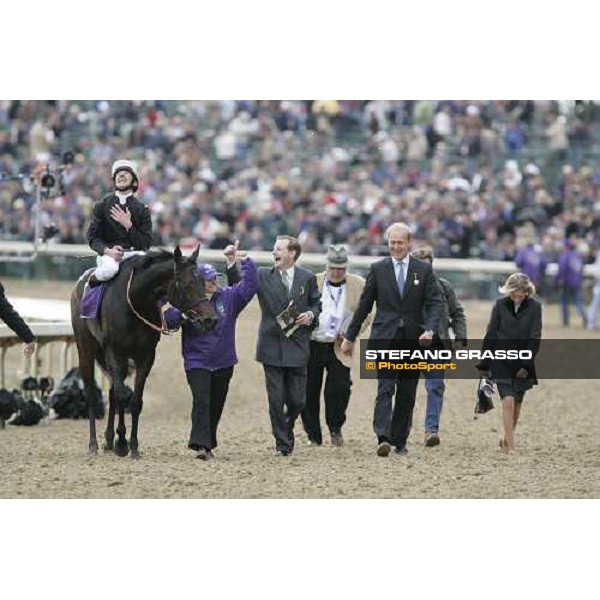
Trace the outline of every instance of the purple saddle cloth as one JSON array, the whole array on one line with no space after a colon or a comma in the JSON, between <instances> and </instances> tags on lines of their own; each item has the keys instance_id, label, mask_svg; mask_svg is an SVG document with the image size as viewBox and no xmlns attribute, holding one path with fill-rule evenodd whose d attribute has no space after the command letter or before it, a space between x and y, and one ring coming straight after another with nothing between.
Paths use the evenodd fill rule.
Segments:
<instances>
[{"instance_id":1,"label":"purple saddle cloth","mask_svg":"<svg viewBox=\"0 0 600 600\"><path fill-rule=\"evenodd\" d=\"M106 288L106 284L103 283L92 288L86 284L81 302L80 311L80 316L83 318L89 318L94 319L99 318L102 301Z\"/></svg>"}]
</instances>

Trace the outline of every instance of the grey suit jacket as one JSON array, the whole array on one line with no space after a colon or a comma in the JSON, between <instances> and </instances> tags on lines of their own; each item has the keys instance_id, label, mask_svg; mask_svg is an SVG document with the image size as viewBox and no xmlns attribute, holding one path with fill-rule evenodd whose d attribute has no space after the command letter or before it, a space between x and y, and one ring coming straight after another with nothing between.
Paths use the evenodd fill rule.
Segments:
<instances>
[{"instance_id":1,"label":"grey suit jacket","mask_svg":"<svg viewBox=\"0 0 600 600\"><path fill-rule=\"evenodd\" d=\"M372 264L356 311L346 333L346 340L355 341L362 323L376 303L376 311L372 326L370 339L393 339L399 327L403 327L405 336L410 339L416 339L426 330L436 331L444 307L442 292L429 263L410 257L402 298L398 290L392 257L387 257Z\"/></svg>"},{"instance_id":2,"label":"grey suit jacket","mask_svg":"<svg viewBox=\"0 0 600 600\"><path fill-rule=\"evenodd\" d=\"M283 367L303 367L307 365L309 357L309 340L310 330L316 325L320 312L320 295L315 274L296 265L291 291L291 296L299 312L312 311L315 317L310 327L301 327L289 338L285 336L275 318L288 306L289 300L288 293L282 281L280 271L274 268L261 267L258 271L259 279L258 299L261 310L261 315L256 352L256 360L267 365Z\"/></svg>"}]
</instances>

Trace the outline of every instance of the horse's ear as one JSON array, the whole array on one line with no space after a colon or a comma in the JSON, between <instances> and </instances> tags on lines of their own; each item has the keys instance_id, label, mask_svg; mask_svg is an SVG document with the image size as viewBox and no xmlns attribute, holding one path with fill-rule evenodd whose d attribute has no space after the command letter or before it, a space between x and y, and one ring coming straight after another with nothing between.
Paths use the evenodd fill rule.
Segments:
<instances>
[{"instance_id":1,"label":"horse's ear","mask_svg":"<svg viewBox=\"0 0 600 600\"><path fill-rule=\"evenodd\" d=\"M201 246L201 244L198 244L195 250L189 258L189 260L195 263L197 262L197 260Z\"/></svg>"},{"instance_id":2,"label":"horse's ear","mask_svg":"<svg viewBox=\"0 0 600 600\"><path fill-rule=\"evenodd\" d=\"M180 249L179 245L177 245L174 251L174 257L175 263L176 265L180 265L182 261L182 253Z\"/></svg>"}]
</instances>

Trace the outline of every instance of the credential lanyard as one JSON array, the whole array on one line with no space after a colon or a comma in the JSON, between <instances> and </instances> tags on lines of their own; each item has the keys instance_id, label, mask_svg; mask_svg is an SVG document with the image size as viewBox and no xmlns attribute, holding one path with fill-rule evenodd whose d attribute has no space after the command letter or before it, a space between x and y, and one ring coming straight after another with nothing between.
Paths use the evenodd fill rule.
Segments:
<instances>
[{"instance_id":1,"label":"credential lanyard","mask_svg":"<svg viewBox=\"0 0 600 600\"><path fill-rule=\"evenodd\" d=\"M343 291L343 284L338 287L339 293L338 291L337 297L334 297L334 295L332 291L332 287L329 281L327 281L326 284L329 295L335 306L336 310L337 311L339 303L341 299Z\"/></svg>"}]
</instances>

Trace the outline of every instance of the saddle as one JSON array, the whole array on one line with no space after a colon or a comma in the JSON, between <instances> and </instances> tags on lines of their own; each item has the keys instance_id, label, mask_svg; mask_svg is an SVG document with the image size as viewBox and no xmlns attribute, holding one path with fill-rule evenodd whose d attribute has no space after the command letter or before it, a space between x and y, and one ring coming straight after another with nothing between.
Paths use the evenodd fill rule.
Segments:
<instances>
[{"instance_id":1,"label":"saddle","mask_svg":"<svg viewBox=\"0 0 600 600\"><path fill-rule=\"evenodd\" d=\"M89 276L94 272L93 268L87 271L81 276L80 280L86 281L81 299L79 309L80 317L87 321L88 328L98 343L101 345L103 344L103 337L100 323L101 307L107 285L106 283L102 283L96 286L92 287L87 283Z\"/></svg>"},{"instance_id":2,"label":"saddle","mask_svg":"<svg viewBox=\"0 0 600 600\"><path fill-rule=\"evenodd\" d=\"M100 315L100 311L102 302L106 288L106 283L101 283L93 287L87 284L87 280L94 270L95 269L87 270L82 277L86 281L80 305L80 317L86 319L98 319Z\"/></svg>"}]
</instances>

